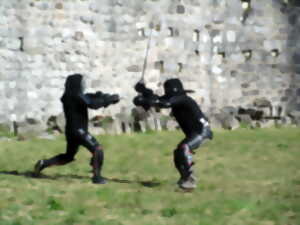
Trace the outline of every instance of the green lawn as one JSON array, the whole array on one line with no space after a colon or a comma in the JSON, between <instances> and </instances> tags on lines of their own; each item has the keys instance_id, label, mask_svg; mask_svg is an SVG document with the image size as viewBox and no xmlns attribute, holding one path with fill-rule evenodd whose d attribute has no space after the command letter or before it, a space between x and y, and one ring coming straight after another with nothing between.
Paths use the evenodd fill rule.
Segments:
<instances>
[{"instance_id":1,"label":"green lawn","mask_svg":"<svg viewBox=\"0 0 300 225\"><path fill-rule=\"evenodd\" d=\"M201 147L195 156L195 169L199 179L197 190L189 193L180 191L175 184L179 176L173 166L173 150L183 136L180 132L167 132L114 136L101 136L96 138L105 146L104 174L110 181L105 185L95 185L90 182L89 152L84 149L79 150L76 161L66 166L50 168L44 171L42 178L31 178L33 164L39 159L52 156L57 153L64 151L65 144L63 135L54 141L49 140L7 141L0 142L0 225L46 225L73 225L183 225L300 225L300 128L277 128L252 130L242 129L234 131L215 131L215 139Z\"/></svg>"}]
</instances>

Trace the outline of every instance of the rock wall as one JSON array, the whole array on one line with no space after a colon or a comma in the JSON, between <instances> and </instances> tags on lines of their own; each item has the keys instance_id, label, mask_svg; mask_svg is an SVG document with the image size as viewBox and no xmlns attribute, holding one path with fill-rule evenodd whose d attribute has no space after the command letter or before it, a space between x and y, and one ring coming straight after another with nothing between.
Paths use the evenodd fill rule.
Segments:
<instances>
[{"instance_id":1,"label":"rock wall","mask_svg":"<svg viewBox=\"0 0 300 225\"><path fill-rule=\"evenodd\" d=\"M75 72L84 74L87 78L88 91L118 92L124 97L119 105L93 112L93 114L101 114L116 115L125 109L130 110L133 106L131 100L135 94L132 87L140 78L148 39L151 32L151 47L149 52L146 79L147 85L162 94L162 84L166 78L177 77L182 79L186 88L196 90L193 95L206 112L211 113L216 112L225 106L251 106L256 98L266 97L275 108L281 106L284 112L291 110L300 110L300 76L299 33L300 29L299 8L280 0L251 0L249 5L238 0L85 0L0 0L0 123L11 121L21 122L28 118L45 121L51 116L60 114L62 110L60 101L66 76Z\"/></svg>"}]
</instances>

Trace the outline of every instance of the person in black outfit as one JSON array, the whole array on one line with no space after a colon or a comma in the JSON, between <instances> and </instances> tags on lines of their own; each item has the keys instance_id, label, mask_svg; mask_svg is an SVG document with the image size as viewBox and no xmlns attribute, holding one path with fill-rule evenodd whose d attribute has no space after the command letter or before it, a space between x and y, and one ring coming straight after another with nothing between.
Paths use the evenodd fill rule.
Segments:
<instances>
[{"instance_id":1,"label":"person in black outfit","mask_svg":"<svg viewBox=\"0 0 300 225\"><path fill-rule=\"evenodd\" d=\"M174 163L180 175L180 179L177 183L182 189L192 189L196 187L196 183L192 168L194 163L192 160L192 154L195 154L194 150L198 148L202 144L205 139L212 139L213 135L209 125L208 121L198 105L192 98L187 95L187 93L192 91L184 90L182 83L179 79L169 79L164 84L165 95L161 96L154 94L152 90L147 88L142 82L138 82L135 86L135 90L140 94L134 98L133 103L137 106L142 106L147 111L150 107L167 108L171 108L172 113L186 137L180 142L174 152Z\"/></svg>"},{"instance_id":2,"label":"person in black outfit","mask_svg":"<svg viewBox=\"0 0 300 225\"><path fill-rule=\"evenodd\" d=\"M88 131L88 108L95 109L102 107L106 107L119 101L119 96L116 94L111 95L100 92L96 92L95 94L83 94L84 84L83 76L79 74L74 74L67 77L65 84L65 90L61 99L66 120L65 133L67 143L66 152L67 153L59 154L49 159L39 160L36 164L34 169L35 175L39 175L42 170L48 167L56 165L64 165L73 161L76 154L78 152L79 146L83 146L89 150L92 154L91 163L90 163L93 168L92 183L103 184L107 182L101 175L101 170L104 158L103 148L97 141Z\"/></svg>"}]
</instances>

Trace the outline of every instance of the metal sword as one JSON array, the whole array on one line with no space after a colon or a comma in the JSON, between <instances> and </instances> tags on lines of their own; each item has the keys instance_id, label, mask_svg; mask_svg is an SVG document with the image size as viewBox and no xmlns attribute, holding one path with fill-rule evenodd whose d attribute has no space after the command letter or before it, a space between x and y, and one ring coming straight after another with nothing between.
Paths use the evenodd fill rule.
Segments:
<instances>
[{"instance_id":1,"label":"metal sword","mask_svg":"<svg viewBox=\"0 0 300 225\"><path fill-rule=\"evenodd\" d=\"M151 40L152 32L152 27L151 29L147 45L146 53L145 55L143 67L141 78L139 82L144 83L144 78L147 65L148 52L149 52Z\"/></svg>"}]
</instances>

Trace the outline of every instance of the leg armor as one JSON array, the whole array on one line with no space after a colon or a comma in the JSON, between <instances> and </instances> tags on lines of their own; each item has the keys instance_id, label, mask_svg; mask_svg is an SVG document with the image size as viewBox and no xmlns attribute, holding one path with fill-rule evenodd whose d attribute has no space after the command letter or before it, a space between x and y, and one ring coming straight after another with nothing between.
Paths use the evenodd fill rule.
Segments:
<instances>
[{"instance_id":1,"label":"leg armor","mask_svg":"<svg viewBox=\"0 0 300 225\"><path fill-rule=\"evenodd\" d=\"M188 145L186 144L180 144L176 150L174 152L174 162L175 166L180 174L181 178L181 179L185 179L189 177L192 173L192 165L194 164L192 160L192 153Z\"/></svg>"},{"instance_id":2,"label":"leg armor","mask_svg":"<svg viewBox=\"0 0 300 225\"><path fill-rule=\"evenodd\" d=\"M94 137L87 132L82 129L79 129L78 131L80 139L80 144L87 148L90 152L91 152L92 156L90 163L93 169L93 181L95 180L99 180L101 176L101 171L104 159L104 155L103 150L101 146Z\"/></svg>"},{"instance_id":3,"label":"leg armor","mask_svg":"<svg viewBox=\"0 0 300 225\"><path fill-rule=\"evenodd\" d=\"M199 135L193 135L195 136L188 137L183 140L178 146L177 148L174 152L174 162L175 166L180 174L182 180L183 179L184 180L188 178L193 172L192 167L194 163L192 159L192 155L195 154L194 151L196 149L200 146L204 139L203 136Z\"/></svg>"}]
</instances>

